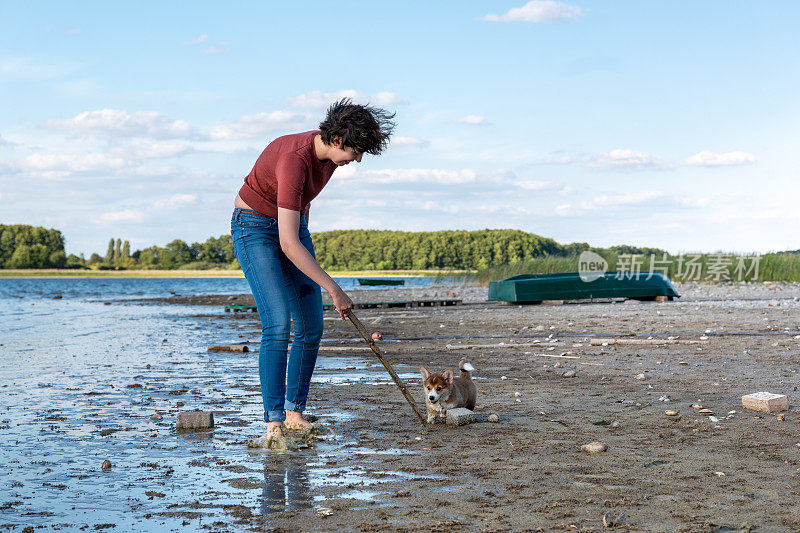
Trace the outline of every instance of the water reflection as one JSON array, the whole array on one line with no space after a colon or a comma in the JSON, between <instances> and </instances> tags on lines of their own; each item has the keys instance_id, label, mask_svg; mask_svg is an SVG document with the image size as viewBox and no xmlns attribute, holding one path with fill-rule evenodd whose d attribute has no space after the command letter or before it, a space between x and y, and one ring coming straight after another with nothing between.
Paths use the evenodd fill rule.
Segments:
<instances>
[{"instance_id":1,"label":"water reflection","mask_svg":"<svg viewBox=\"0 0 800 533\"><path fill-rule=\"evenodd\" d=\"M264 482L260 507L260 514L265 515L290 510L308 509L312 506L312 496L309 490L309 480L308 469L303 458L286 455L279 458L276 465L275 457L270 454L263 459Z\"/></svg>"}]
</instances>

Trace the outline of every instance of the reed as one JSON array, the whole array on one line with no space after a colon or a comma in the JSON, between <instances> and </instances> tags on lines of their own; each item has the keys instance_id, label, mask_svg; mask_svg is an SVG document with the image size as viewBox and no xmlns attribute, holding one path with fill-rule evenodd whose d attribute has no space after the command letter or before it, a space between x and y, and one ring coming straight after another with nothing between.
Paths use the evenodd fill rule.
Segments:
<instances>
[{"instance_id":1,"label":"reed","mask_svg":"<svg viewBox=\"0 0 800 533\"><path fill-rule=\"evenodd\" d=\"M688 254L669 256L658 255L652 256L646 255L632 256L623 254L599 253L608 263L610 271L631 271L650 272L664 272L672 281L698 281L717 282L740 281L775 281L796 282L800 281L800 254L791 252L770 253L759 255L720 253ZM521 274L577 272L579 268L579 255L572 255L567 257L547 256L525 261L482 269L472 273L461 273L478 283L483 284Z\"/></svg>"}]
</instances>

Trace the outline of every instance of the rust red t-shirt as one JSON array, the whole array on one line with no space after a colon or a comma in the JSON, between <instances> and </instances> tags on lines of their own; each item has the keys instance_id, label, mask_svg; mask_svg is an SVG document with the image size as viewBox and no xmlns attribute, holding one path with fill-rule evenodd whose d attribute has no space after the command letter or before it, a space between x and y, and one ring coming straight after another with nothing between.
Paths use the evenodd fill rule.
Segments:
<instances>
[{"instance_id":1,"label":"rust red t-shirt","mask_svg":"<svg viewBox=\"0 0 800 533\"><path fill-rule=\"evenodd\" d=\"M239 192L239 196L253 209L270 217L277 218L277 208L280 207L305 213L308 205L320 192L330 179L337 165L329 160L323 162L318 159L314 147L314 137L320 131L315 130L307 132L282 136L270 143L260 155Z\"/></svg>"}]
</instances>

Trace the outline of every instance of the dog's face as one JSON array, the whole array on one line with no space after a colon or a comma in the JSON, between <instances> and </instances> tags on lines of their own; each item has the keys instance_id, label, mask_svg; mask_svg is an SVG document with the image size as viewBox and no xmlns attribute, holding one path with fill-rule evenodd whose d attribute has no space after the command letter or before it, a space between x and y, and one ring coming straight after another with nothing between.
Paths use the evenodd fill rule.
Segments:
<instances>
[{"instance_id":1,"label":"dog's face","mask_svg":"<svg viewBox=\"0 0 800 533\"><path fill-rule=\"evenodd\" d=\"M453 381L453 370L448 370L443 373L430 373L423 365L419 368L423 379L423 385L426 395L426 401L435 405L441 399L446 399L449 397Z\"/></svg>"}]
</instances>

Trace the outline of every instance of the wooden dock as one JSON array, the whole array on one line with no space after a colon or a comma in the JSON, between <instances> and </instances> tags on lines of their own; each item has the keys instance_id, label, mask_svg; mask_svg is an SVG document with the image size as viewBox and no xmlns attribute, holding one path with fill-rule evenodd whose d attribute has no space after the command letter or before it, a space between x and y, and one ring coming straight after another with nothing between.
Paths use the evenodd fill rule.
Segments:
<instances>
[{"instance_id":1,"label":"wooden dock","mask_svg":"<svg viewBox=\"0 0 800 533\"><path fill-rule=\"evenodd\" d=\"M400 308L411 308L448 307L462 304L462 300L458 299L446 299L442 300L419 300L403 301L381 302L362 302L353 304L353 309L377 309ZM257 307L254 305L225 305L225 312L257 312ZM323 310L334 310L334 304L323 304Z\"/></svg>"}]
</instances>

